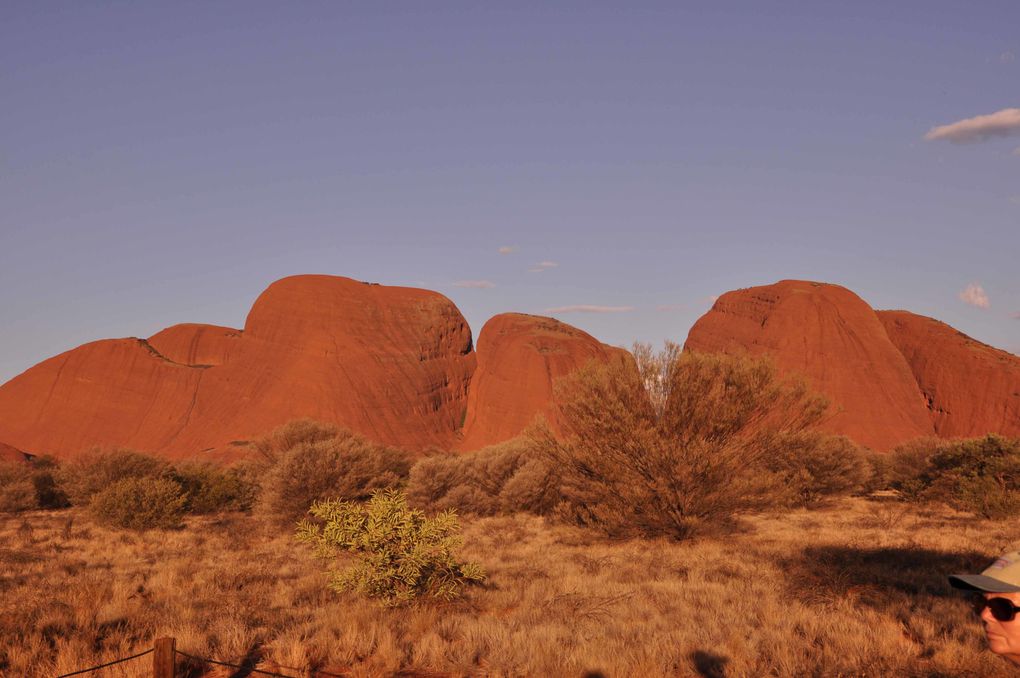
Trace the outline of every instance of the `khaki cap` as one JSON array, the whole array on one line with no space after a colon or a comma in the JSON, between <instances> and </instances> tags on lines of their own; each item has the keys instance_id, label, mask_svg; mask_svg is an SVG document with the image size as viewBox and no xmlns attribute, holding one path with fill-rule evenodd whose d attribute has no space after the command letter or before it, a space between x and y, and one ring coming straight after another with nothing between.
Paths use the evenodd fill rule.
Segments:
<instances>
[{"instance_id":1,"label":"khaki cap","mask_svg":"<svg viewBox=\"0 0 1020 678\"><path fill-rule=\"evenodd\" d=\"M955 588L992 593L1020 592L1020 551L1013 551L1003 555L980 574L957 574L949 576L950 583Z\"/></svg>"}]
</instances>

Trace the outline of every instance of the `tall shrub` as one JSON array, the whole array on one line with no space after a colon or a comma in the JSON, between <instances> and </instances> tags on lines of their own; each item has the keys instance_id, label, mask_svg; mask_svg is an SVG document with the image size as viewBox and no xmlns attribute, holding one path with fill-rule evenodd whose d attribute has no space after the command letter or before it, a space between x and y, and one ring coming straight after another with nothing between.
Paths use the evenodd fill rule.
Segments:
<instances>
[{"instance_id":1,"label":"tall shrub","mask_svg":"<svg viewBox=\"0 0 1020 678\"><path fill-rule=\"evenodd\" d=\"M788 436L802 432L820 420L827 406L823 398L810 393L802 382L780 378L771 362L763 358L683 352L675 361L669 375L669 397L660 415L650 400L640 375L624 363L591 364L560 383L556 391L569 436L563 442L548 434L540 438L541 447L560 471L562 499L559 513L572 522L597 528L611 535L669 536L678 540L718 528L734 514L771 503L771 476L764 472L763 461L778 450Z\"/></svg>"}]
</instances>

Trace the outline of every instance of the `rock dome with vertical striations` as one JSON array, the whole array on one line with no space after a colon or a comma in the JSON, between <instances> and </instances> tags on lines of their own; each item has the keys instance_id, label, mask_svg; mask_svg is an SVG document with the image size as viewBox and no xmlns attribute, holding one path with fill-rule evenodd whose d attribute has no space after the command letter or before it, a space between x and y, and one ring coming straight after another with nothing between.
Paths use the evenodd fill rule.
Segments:
<instances>
[{"instance_id":1,"label":"rock dome with vertical striations","mask_svg":"<svg viewBox=\"0 0 1020 678\"><path fill-rule=\"evenodd\" d=\"M243 331L207 325L177 325L146 339L99 340L48 359L0 386L0 439L24 449L65 456L94 445L121 445L171 456L189 456L199 453L230 454L232 446L302 416L340 424L375 440L413 450L452 446L466 406L467 392L474 365L470 328L456 307L445 296L426 290L376 285L334 276L302 275L276 281L254 302Z\"/></svg>"},{"instance_id":2,"label":"rock dome with vertical striations","mask_svg":"<svg viewBox=\"0 0 1020 678\"><path fill-rule=\"evenodd\" d=\"M813 388L830 398L830 410L823 429L848 436L856 441L882 452L910 439L935 433L926 404L906 359L889 338L875 311L855 294L837 285L806 281L786 280L774 284L732 291L722 295L691 329L684 350L731 353L740 351L771 356L782 372L803 374Z\"/></svg>"},{"instance_id":3,"label":"rock dome with vertical striations","mask_svg":"<svg viewBox=\"0 0 1020 678\"><path fill-rule=\"evenodd\" d=\"M970 437L993 433L1009 436L1020 436L1020 358L972 339L943 322L904 311L877 311L878 315L892 341L904 356L913 373L926 402L935 431L940 437Z\"/></svg>"},{"instance_id":4,"label":"rock dome with vertical striations","mask_svg":"<svg viewBox=\"0 0 1020 678\"><path fill-rule=\"evenodd\" d=\"M477 369L471 385L460 450L468 451L505 441L518 435L541 414L555 432L560 430L553 389L555 381L594 360L606 362L618 358L626 352L602 343L583 331L551 318L515 313L495 315L484 326L479 335L477 354Z\"/></svg>"}]
</instances>

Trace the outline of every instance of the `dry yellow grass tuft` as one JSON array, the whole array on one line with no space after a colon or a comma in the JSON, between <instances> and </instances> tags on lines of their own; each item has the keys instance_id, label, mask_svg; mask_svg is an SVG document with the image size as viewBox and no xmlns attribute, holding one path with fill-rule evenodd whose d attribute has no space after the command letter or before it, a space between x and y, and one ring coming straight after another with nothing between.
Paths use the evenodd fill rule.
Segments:
<instances>
[{"instance_id":1,"label":"dry yellow grass tuft","mask_svg":"<svg viewBox=\"0 0 1020 678\"><path fill-rule=\"evenodd\" d=\"M319 669L345 675L638 676L1006 676L1011 668L986 651L978 622L945 582L947 571L973 571L1020 538L1020 524L979 521L956 512L849 498L824 510L750 515L732 535L688 543L639 539L611 542L528 515L465 520L463 558L481 563L489 574L486 584L458 603L385 609L373 602L332 593L309 550L250 516L191 517L183 531L126 533L92 525L76 510L0 516L0 673L7 676L53 676L148 649L157 635L176 636L178 649L196 655L307 677ZM104 670L103 676L135 676L145 671L137 661ZM194 665L182 667L188 676L219 675Z\"/></svg>"}]
</instances>

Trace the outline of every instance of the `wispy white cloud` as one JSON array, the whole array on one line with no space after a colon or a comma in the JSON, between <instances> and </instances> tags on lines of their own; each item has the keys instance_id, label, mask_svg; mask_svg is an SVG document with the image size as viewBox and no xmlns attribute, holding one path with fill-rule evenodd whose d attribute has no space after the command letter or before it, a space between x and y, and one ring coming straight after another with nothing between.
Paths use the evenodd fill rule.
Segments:
<instances>
[{"instance_id":1,"label":"wispy white cloud","mask_svg":"<svg viewBox=\"0 0 1020 678\"><path fill-rule=\"evenodd\" d=\"M518 246L506 245L508 246L502 246L498 248L498 253L501 255L507 255L512 254L518 251Z\"/></svg>"},{"instance_id":2,"label":"wispy white cloud","mask_svg":"<svg viewBox=\"0 0 1020 678\"><path fill-rule=\"evenodd\" d=\"M546 260L538 263L528 269L529 272L542 272L551 268L554 268L558 266L558 263L554 261L550 261Z\"/></svg>"},{"instance_id":3,"label":"wispy white cloud","mask_svg":"<svg viewBox=\"0 0 1020 678\"><path fill-rule=\"evenodd\" d=\"M634 306L615 306L593 305L581 304L579 305L571 305L546 309L545 312L550 314L563 313L573 313L577 312L584 313L616 313L629 312L634 310Z\"/></svg>"},{"instance_id":4,"label":"wispy white cloud","mask_svg":"<svg viewBox=\"0 0 1020 678\"><path fill-rule=\"evenodd\" d=\"M464 288L483 289L494 288L495 284L487 280L462 280L452 283L454 287Z\"/></svg>"},{"instance_id":5,"label":"wispy white cloud","mask_svg":"<svg viewBox=\"0 0 1020 678\"><path fill-rule=\"evenodd\" d=\"M968 304L981 308L990 308L990 303L989 298L981 285L975 282L970 284L963 290L958 295L961 300Z\"/></svg>"},{"instance_id":6,"label":"wispy white cloud","mask_svg":"<svg viewBox=\"0 0 1020 678\"><path fill-rule=\"evenodd\" d=\"M984 141L996 137L1001 137L1020 134L1020 108L1009 108L985 115L981 115L940 126L933 127L925 134L924 139L929 141L936 140L946 140L957 143L964 143Z\"/></svg>"}]
</instances>

